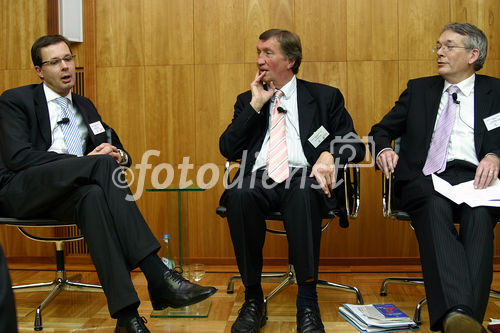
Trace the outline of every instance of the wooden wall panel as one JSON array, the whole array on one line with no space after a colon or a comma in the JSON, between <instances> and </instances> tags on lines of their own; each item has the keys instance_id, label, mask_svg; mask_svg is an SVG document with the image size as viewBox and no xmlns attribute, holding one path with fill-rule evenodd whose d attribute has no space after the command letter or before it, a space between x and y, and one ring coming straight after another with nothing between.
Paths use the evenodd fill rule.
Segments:
<instances>
[{"instance_id":1,"label":"wooden wall panel","mask_svg":"<svg viewBox=\"0 0 500 333\"><path fill-rule=\"evenodd\" d=\"M412 60L433 59L434 55L432 52L432 48L439 36L442 28L450 19L449 0L422 0L418 1L408 0L400 0L398 3L399 45L399 60Z\"/></svg>"},{"instance_id":2,"label":"wooden wall panel","mask_svg":"<svg viewBox=\"0 0 500 333\"><path fill-rule=\"evenodd\" d=\"M303 58L310 62L331 61L346 61L346 41L347 37L346 32L346 0L319 0L314 2L307 0L295 0L295 15L296 27L295 32L300 36L303 49ZM313 24L311 18L315 18Z\"/></svg>"},{"instance_id":3,"label":"wooden wall panel","mask_svg":"<svg viewBox=\"0 0 500 333\"><path fill-rule=\"evenodd\" d=\"M30 52L33 42L47 31L46 15L47 7L46 0L40 0L28 1L5 1L2 10L4 20L2 20L2 34L4 34L4 44L1 52L6 52L5 61L7 69L27 69L33 67Z\"/></svg>"},{"instance_id":4,"label":"wooden wall panel","mask_svg":"<svg viewBox=\"0 0 500 333\"><path fill-rule=\"evenodd\" d=\"M498 42L500 39L500 6L497 0L485 0L481 2L482 6L479 10L479 14L478 23L487 37L489 42L488 45L488 54L487 59L500 59L500 43Z\"/></svg>"},{"instance_id":5,"label":"wooden wall panel","mask_svg":"<svg viewBox=\"0 0 500 333\"><path fill-rule=\"evenodd\" d=\"M451 12L451 16L450 21L453 22L468 22L475 25L478 25L478 12L479 2L476 0L451 0L450 8Z\"/></svg>"},{"instance_id":6,"label":"wooden wall panel","mask_svg":"<svg viewBox=\"0 0 500 333\"><path fill-rule=\"evenodd\" d=\"M194 65L177 65L175 66L146 66L146 95L147 135L146 148L151 149L160 149L162 154L160 160L165 162L180 163L184 156L190 156L193 163L195 143L195 115L193 95L194 91Z\"/></svg>"},{"instance_id":7,"label":"wooden wall panel","mask_svg":"<svg viewBox=\"0 0 500 333\"><path fill-rule=\"evenodd\" d=\"M398 60L398 9L397 0L388 0L384 1L370 0L356 0L352 1L347 1L347 56L348 61L359 60Z\"/></svg>"},{"instance_id":8,"label":"wooden wall panel","mask_svg":"<svg viewBox=\"0 0 500 333\"><path fill-rule=\"evenodd\" d=\"M144 64L144 28L145 23L143 13L143 2L135 0L112 0L108 1L96 1L96 57L98 67L115 66L135 66Z\"/></svg>"},{"instance_id":9,"label":"wooden wall panel","mask_svg":"<svg viewBox=\"0 0 500 333\"><path fill-rule=\"evenodd\" d=\"M225 160L219 151L219 138L230 122L232 118L237 95L248 89L249 83L244 82L244 64L225 64L223 65L197 65L195 68L195 95L196 149L196 153L193 157L196 164L211 163L224 164Z\"/></svg>"},{"instance_id":10,"label":"wooden wall panel","mask_svg":"<svg viewBox=\"0 0 500 333\"><path fill-rule=\"evenodd\" d=\"M194 59L193 32L193 0L144 0L144 41L145 45L146 65L152 65L192 64Z\"/></svg>"},{"instance_id":11,"label":"wooden wall panel","mask_svg":"<svg viewBox=\"0 0 500 333\"><path fill-rule=\"evenodd\" d=\"M236 0L232 1L222 0L199 0L194 2L194 43L195 64L221 64L242 63L244 59L244 41L241 37L244 33L244 5L243 0ZM216 19L220 17L223 19Z\"/></svg>"},{"instance_id":12,"label":"wooden wall panel","mask_svg":"<svg viewBox=\"0 0 500 333\"><path fill-rule=\"evenodd\" d=\"M276 28L287 29L293 31L295 30L294 19L294 0L278 0L274 1L260 0L245 0L244 4L245 20L243 24L245 25L244 37L245 45L245 62L255 63L256 55L256 47L258 40L258 36L263 32L272 28ZM315 6L312 2L310 6Z\"/></svg>"},{"instance_id":13,"label":"wooden wall panel","mask_svg":"<svg viewBox=\"0 0 500 333\"><path fill-rule=\"evenodd\" d=\"M347 62L306 62L301 65L301 67L297 77L309 81L317 82L337 87L343 93L344 97L347 92Z\"/></svg>"}]
</instances>

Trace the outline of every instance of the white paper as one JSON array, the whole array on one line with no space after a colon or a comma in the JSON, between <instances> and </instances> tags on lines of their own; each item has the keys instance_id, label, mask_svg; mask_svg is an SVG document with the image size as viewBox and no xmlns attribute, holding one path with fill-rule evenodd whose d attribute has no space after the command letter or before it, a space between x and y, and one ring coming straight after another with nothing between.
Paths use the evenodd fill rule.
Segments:
<instances>
[{"instance_id":1,"label":"white paper","mask_svg":"<svg viewBox=\"0 0 500 333\"><path fill-rule=\"evenodd\" d=\"M500 207L500 182L497 178L493 184L484 189L475 189L473 185L473 180L452 186L451 184L432 173L432 179L435 190L446 197L458 204L465 203L471 207L486 206Z\"/></svg>"},{"instance_id":2,"label":"white paper","mask_svg":"<svg viewBox=\"0 0 500 333\"><path fill-rule=\"evenodd\" d=\"M317 148L321 142L323 142L326 137L328 137L329 133L323 126L320 126L311 136L308 140L314 147L315 148Z\"/></svg>"},{"instance_id":3,"label":"white paper","mask_svg":"<svg viewBox=\"0 0 500 333\"><path fill-rule=\"evenodd\" d=\"M486 126L488 131L490 131L496 128L500 127L500 113L497 113L497 114L490 116L484 119L483 120Z\"/></svg>"}]
</instances>

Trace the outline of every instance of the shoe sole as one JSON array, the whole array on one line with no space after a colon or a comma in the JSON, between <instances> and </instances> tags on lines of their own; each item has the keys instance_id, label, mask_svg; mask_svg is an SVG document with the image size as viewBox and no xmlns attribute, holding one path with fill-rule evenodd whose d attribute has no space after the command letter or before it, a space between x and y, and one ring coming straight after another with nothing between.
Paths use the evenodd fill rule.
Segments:
<instances>
[{"instance_id":1,"label":"shoe sole","mask_svg":"<svg viewBox=\"0 0 500 333\"><path fill-rule=\"evenodd\" d=\"M472 318L466 315L462 314L456 314L446 320L444 327L444 333L480 333L484 331L482 325Z\"/></svg>"},{"instance_id":2,"label":"shoe sole","mask_svg":"<svg viewBox=\"0 0 500 333\"><path fill-rule=\"evenodd\" d=\"M189 302L188 302L181 304L175 304L177 305L165 303L159 304L152 301L152 304L153 310L160 311L158 310L163 310L168 307L177 308L179 308L192 305L200 302L208 298L214 294L219 290L215 289L210 292L200 297L193 299Z\"/></svg>"}]
</instances>

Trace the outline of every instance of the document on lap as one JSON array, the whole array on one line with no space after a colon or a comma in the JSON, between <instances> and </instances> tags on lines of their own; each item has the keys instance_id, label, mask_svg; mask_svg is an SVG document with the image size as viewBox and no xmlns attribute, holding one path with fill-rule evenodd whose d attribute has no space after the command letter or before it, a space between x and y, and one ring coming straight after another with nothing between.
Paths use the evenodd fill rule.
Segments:
<instances>
[{"instance_id":1,"label":"document on lap","mask_svg":"<svg viewBox=\"0 0 500 333\"><path fill-rule=\"evenodd\" d=\"M471 207L486 206L500 207L500 182L498 179L490 186L484 189L475 189L473 185L473 180L455 185L452 185L443 179L432 173L432 179L434 187L436 191L458 204L465 203Z\"/></svg>"}]
</instances>

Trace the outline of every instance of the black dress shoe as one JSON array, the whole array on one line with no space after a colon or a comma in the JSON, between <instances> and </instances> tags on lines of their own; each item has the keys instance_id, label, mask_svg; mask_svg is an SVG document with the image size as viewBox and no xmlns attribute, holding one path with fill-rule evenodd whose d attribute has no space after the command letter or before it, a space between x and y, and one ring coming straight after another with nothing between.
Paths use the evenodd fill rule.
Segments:
<instances>
[{"instance_id":1,"label":"black dress shoe","mask_svg":"<svg viewBox=\"0 0 500 333\"><path fill-rule=\"evenodd\" d=\"M117 324L115 328L115 333L150 333L150 332L144 324L148 322L147 321L144 317L134 317L128 322L126 326L121 326Z\"/></svg>"},{"instance_id":2,"label":"black dress shoe","mask_svg":"<svg viewBox=\"0 0 500 333\"><path fill-rule=\"evenodd\" d=\"M161 310L167 307L177 308L194 304L199 302L209 297L218 291L213 287L203 287L193 283L183 278L181 274L177 271L167 270L165 273L161 282L158 286L152 287L148 284L148 290L152 304L154 310Z\"/></svg>"},{"instance_id":3,"label":"black dress shoe","mask_svg":"<svg viewBox=\"0 0 500 333\"><path fill-rule=\"evenodd\" d=\"M466 314L460 311L453 311L447 314L443 322L444 333L480 333L484 332L483 326L477 321L473 318Z\"/></svg>"},{"instance_id":4,"label":"black dress shoe","mask_svg":"<svg viewBox=\"0 0 500 333\"><path fill-rule=\"evenodd\" d=\"M231 329L231 333L256 333L260 332L260 328L265 325L267 318L265 313L264 306L263 302L254 299L250 299L244 303L239 311L239 314Z\"/></svg>"},{"instance_id":5,"label":"black dress shoe","mask_svg":"<svg viewBox=\"0 0 500 333\"><path fill-rule=\"evenodd\" d=\"M305 309L297 313L297 333L325 333L325 329L320 316L320 313L314 310L309 308L305 308Z\"/></svg>"}]
</instances>

